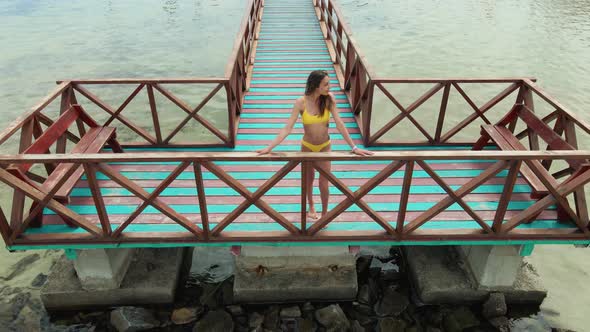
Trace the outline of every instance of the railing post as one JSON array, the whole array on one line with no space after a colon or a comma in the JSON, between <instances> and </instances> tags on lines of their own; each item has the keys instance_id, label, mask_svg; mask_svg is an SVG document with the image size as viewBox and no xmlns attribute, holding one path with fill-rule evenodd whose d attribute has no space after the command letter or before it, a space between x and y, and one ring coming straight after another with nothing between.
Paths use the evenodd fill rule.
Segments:
<instances>
[{"instance_id":1,"label":"railing post","mask_svg":"<svg viewBox=\"0 0 590 332\"><path fill-rule=\"evenodd\" d=\"M371 129L372 109L373 99L374 85L373 81L369 80L368 82L367 93L365 97L363 102L361 102L362 109L360 110L362 119L363 128L362 132L364 145L369 147L370 143Z\"/></svg>"},{"instance_id":2,"label":"railing post","mask_svg":"<svg viewBox=\"0 0 590 332\"><path fill-rule=\"evenodd\" d=\"M72 102L71 103L72 97L74 92L72 87L71 86L64 90L61 95L60 116L71 106ZM63 137L58 138L56 145L56 153L65 153L66 147L66 135L61 136Z\"/></svg>"},{"instance_id":3,"label":"railing post","mask_svg":"<svg viewBox=\"0 0 590 332\"><path fill-rule=\"evenodd\" d=\"M233 99L233 94L231 90L231 79L224 83L225 88L226 92L227 105L228 109L228 118L229 122L228 125L228 129L229 147L235 147L236 135L236 127L237 109L236 104Z\"/></svg>"},{"instance_id":4,"label":"railing post","mask_svg":"<svg viewBox=\"0 0 590 332\"><path fill-rule=\"evenodd\" d=\"M314 184L308 184L308 174L311 170L313 173L313 169L310 170L309 161L301 161L301 220L301 233L305 235L307 232L306 217L307 219L307 187Z\"/></svg>"},{"instance_id":5,"label":"railing post","mask_svg":"<svg viewBox=\"0 0 590 332\"><path fill-rule=\"evenodd\" d=\"M162 144L162 139L161 130L160 126L159 121L155 99L153 91L153 87L152 84L147 84L147 89L149 102L154 128L156 135L157 144Z\"/></svg>"},{"instance_id":6,"label":"railing post","mask_svg":"<svg viewBox=\"0 0 590 332\"><path fill-rule=\"evenodd\" d=\"M446 82L444 87L443 96L441 102L441 103L437 125L434 139L435 143L440 143L440 139L444 123L445 116L446 110L448 104L448 100L450 91L451 84L450 82Z\"/></svg>"},{"instance_id":7,"label":"railing post","mask_svg":"<svg viewBox=\"0 0 590 332\"><path fill-rule=\"evenodd\" d=\"M10 227L15 231L19 230L22 222L24 210L25 200L25 195L21 190L14 189L13 199L12 206L11 214ZM24 124L21 129L20 143L19 148L19 154L26 150L30 146L32 142L34 125L34 116L31 116Z\"/></svg>"},{"instance_id":8,"label":"railing post","mask_svg":"<svg viewBox=\"0 0 590 332\"><path fill-rule=\"evenodd\" d=\"M204 188L204 183L202 173L201 164L196 161L193 161L193 169L195 177L195 181L197 192L197 196L199 204L203 234L205 240L209 240L209 232L210 234L208 215L206 199Z\"/></svg>"},{"instance_id":9,"label":"railing post","mask_svg":"<svg viewBox=\"0 0 590 332\"><path fill-rule=\"evenodd\" d=\"M527 125L528 130L529 146L531 150L539 150L539 139L538 135L534 132L534 130ZM534 112L534 104L533 100L532 91L527 87L525 87L524 90L523 96L524 106L528 108L533 112Z\"/></svg>"}]
</instances>

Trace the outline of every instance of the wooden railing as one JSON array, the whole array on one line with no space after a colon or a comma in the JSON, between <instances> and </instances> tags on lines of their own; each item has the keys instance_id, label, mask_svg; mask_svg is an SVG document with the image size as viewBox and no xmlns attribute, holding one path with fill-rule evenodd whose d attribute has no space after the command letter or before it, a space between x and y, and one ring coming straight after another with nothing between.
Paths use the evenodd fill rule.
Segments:
<instances>
[{"instance_id":1,"label":"wooden railing","mask_svg":"<svg viewBox=\"0 0 590 332\"><path fill-rule=\"evenodd\" d=\"M24 233L28 226L19 221L9 224L4 213L0 210L0 228L5 242L10 245L39 244L161 242L298 241L367 241L500 240L534 239L539 240L579 240L590 239L587 211L581 211L579 206L570 207L567 196L583 188L590 180L590 168L585 167L559 184L549 188L550 194L509 218L505 218L507 208L520 167L534 160L589 159L590 151L562 151L546 152L524 151L513 152L507 151L409 151L405 152L379 152L369 157L360 157L342 153L293 153L258 157L253 153L178 153L34 155L0 156L0 164L32 163L37 164L71 163L81 165L84 169L100 223L96 224L53 198L56 188L45 193L0 168L1 181L39 204L36 213L45 207L53 211L64 220L87 231L63 235ZM297 166L301 167L302 179L306 179L305 174L314 168L312 161L361 160L386 161L384 167L354 192L330 171L315 168L343 193L344 199L319 220L310 225L306 225L305 180L301 181L300 201L301 205L300 218L278 212L262 197ZM212 198L204 193L203 169L211 173L246 199L214 226L209 220L209 203ZM197 194L194 200L201 207L198 217L190 218L176 211L158 197L182 172L194 173ZM126 177L109 163L115 162L177 162L174 169L150 194L136 182ZM98 171L142 201L129 216L115 223L110 221L96 176ZM504 170L508 170L498 207L491 224L465 202L464 198L484 183ZM286 164L253 192L216 163L228 161L241 162L251 161L263 166L266 161L280 161ZM436 160L485 160L491 162L489 166L455 190L431 168L431 163ZM446 192L438 202L425 211L408 215L408 205L413 174L418 167L423 171ZM385 212L373 210L363 199L368 193L399 170L404 172L399 208ZM172 233L147 233L125 232L147 206L152 206L174 223L181 225L187 231ZM380 226L379 230L333 231L322 229L355 203L369 218ZM459 204L481 228L473 229L439 229L422 227L455 203ZM274 222L282 226L283 231L226 231L252 204L260 209ZM571 222L573 227L552 229L516 228L521 224L532 221L551 204L556 204L565 214L564 222Z\"/></svg>"}]
</instances>

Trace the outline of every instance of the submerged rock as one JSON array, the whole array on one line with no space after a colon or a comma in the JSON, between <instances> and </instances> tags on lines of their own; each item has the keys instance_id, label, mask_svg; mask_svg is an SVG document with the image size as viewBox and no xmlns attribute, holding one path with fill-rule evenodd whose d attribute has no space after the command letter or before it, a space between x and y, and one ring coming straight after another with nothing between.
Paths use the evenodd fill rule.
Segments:
<instances>
[{"instance_id":1,"label":"submerged rock","mask_svg":"<svg viewBox=\"0 0 590 332\"><path fill-rule=\"evenodd\" d=\"M177 325L181 325L190 323L196 321L199 316L203 313L203 307L185 307L176 309L172 312L171 319L172 322Z\"/></svg>"},{"instance_id":2,"label":"submerged rock","mask_svg":"<svg viewBox=\"0 0 590 332\"><path fill-rule=\"evenodd\" d=\"M445 331L454 332L461 332L466 329L477 326L480 324L479 320L475 316L467 307L459 307L453 311L444 318L444 327Z\"/></svg>"},{"instance_id":3,"label":"submerged rock","mask_svg":"<svg viewBox=\"0 0 590 332\"><path fill-rule=\"evenodd\" d=\"M193 329L193 332L234 332L234 324L231 315L224 310L215 310L207 313L201 320L197 322Z\"/></svg>"},{"instance_id":4,"label":"submerged rock","mask_svg":"<svg viewBox=\"0 0 590 332\"><path fill-rule=\"evenodd\" d=\"M319 323L323 326L328 330L339 331L347 331L350 327L350 323L341 308L338 304L335 304L316 310L315 317Z\"/></svg>"},{"instance_id":5,"label":"submerged rock","mask_svg":"<svg viewBox=\"0 0 590 332\"><path fill-rule=\"evenodd\" d=\"M116 328L118 332L129 332L142 331L155 328L159 326L159 322L154 317L152 312L144 308L127 306L118 308L111 312L110 323Z\"/></svg>"},{"instance_id":6,"label":"submerged rock","mask_svg":"<svg viewBox=\"0 0 590 332\"><path fill-rule=\"evenodd\" d=\"M380 302L377 303L374 308L375 312L379 317L392 316L396 316L400 315L404 311L405 311L409 304L409 300L406 296L399 293L391 288L387 288Z\"/></svg>"}]
</instances>

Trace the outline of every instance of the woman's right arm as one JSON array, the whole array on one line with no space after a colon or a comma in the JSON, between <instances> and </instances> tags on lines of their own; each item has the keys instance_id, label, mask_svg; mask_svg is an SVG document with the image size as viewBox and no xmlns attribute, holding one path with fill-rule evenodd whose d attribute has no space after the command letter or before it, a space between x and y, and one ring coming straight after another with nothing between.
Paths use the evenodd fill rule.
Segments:
<instances>
[{"instance_id":1,"label":"woman's right arm","mask_svg":"<svg viewBox=\"0 0 590 332\"><path fill-rule=\"evenodd\" d=\"M293 127L296 122L303 104L301 98L296 100L293 106L291 114L286 124L279 133L269 145L265 148L257 151L259 155L266 154L271 152L273 148L280 144L291 132Z\"/></svg>"}]
</instances>

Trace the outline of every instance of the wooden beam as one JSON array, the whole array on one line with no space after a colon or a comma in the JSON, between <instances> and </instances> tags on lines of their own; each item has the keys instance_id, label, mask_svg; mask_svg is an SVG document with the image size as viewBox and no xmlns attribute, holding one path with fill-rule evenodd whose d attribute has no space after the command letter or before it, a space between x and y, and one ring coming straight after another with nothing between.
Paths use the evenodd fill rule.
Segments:
<instances>
[{"instance_id":1,"label":"wooden beam","mask_svg":"<svg viewBox=\"0 0 590 332\"><path fill-rule=\"evenodd\" d=\"M517 160L510 162L510 167L508 175L507 175L502 194L494 217L493 224L492 228L495 233L502 233L502 225L506 211L512 195L514 187L522 161Z\"/></svg>"},{"instance_id":2,"label":"wooden beam","mask_svg":"<svg viewBox=\"0 0 590 332\"><path fill-rule=\"evenodd\" d=\"M83 217L77 214L54 199L52 199L47 202L47 207L52 210L65 219L78 226L81 227L90 233L95 236L100 236L101 230L88 221ZM41 202L46 197L46 193L42 192L16 177L0 167L0 180L18 191L23 193L30 198L37 202Z\"/></svg>"},{"instance_id":3,"label":"wooden beam","mask_svg":"<svg viewBox=\"0 0 590 332\"><path fill-rule=\"evenodd\" d=\"M419 227L454 203L455 201L452 196L448 196L437 203L429 209L417 217L404 227L404 235L410 234L419 228ZM462 197L468 194L476 188L501 171L505 168L507 161L499 161L486 169L478 176L472 179L455 191L456 197Z\"/></svg>"},{"instance_id":4,"label":"wooden beam","mask_svg":"<svg viewBox=\"0 0 590 332\"><path fill-rule=\"evenodd\" d=\"M114 169L106 164L101 163L97 164L97 168L112 180L138 197L144 200L148 200L151 195L142 188L122 175ZM153 206L165 215L176 222L195 235L198 239L202 239L202 230L188 219L178 213L167 205L156 198L150 203ZM115 237L115 233L113 233L113 237Z\"/></svg>"}]
</instances>

